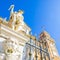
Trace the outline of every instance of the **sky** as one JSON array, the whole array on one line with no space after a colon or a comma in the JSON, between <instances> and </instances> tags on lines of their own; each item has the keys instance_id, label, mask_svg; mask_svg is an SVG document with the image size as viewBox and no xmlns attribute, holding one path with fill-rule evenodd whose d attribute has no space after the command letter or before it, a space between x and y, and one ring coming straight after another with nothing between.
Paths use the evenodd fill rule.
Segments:
<instances>
[{"instance_id":1,"label":"sky","mask_svg":"<svg viewBox=\"0 0 60 60\"><path fill-rule=\"evenodd\" d=\"M24 10L24 20L28 26L32 29L32 34L34 35L35 34L39 35L42 31L42 30L46 30L51 36L55 41L56 42L56 46L58 50L58 51L60 55L60 0L1 0L0 3L0 17L4 18L7 17L7 21L9 19L10 11L7 9L11 6L10 5L14 4L15 6L14 11L23 10ZM42 28L43 27L45 28Z\"/></svg>"}]
</instances>

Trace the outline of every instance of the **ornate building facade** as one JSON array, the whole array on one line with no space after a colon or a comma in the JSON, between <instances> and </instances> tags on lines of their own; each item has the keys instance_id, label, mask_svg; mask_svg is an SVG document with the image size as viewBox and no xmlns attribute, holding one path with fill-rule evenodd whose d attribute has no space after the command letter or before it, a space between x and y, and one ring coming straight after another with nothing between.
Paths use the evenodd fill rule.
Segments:
<instances>
[{"instance_id":1,"label":"ornate building facade","mask_svg":"<svg viewBox=\"0 0 60 60\"><path fill-rule=\"evenodd\" d=\"M30 35L31 29L31 28L27 26L28 25L24 22L24 18L23 13L25 13L21 10L20 10L17 12L14 11L14 5L11 5L9 9L11 11L10 14L10 18L7 22L5 19L1 18L0 19L0 60L60 60L59 57L59 55L55 45L55 42L54 41L46 31L44 31L40 34L40 38L38 40L35 35L34 37L31 33Z\"/></svg>"}]
</instances>

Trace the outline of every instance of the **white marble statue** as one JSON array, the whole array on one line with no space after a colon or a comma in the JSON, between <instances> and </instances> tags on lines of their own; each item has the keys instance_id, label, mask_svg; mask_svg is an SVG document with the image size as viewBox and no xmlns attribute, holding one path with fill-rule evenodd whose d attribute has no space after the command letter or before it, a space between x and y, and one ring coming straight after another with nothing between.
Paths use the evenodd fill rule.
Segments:
<instances>
[{"instance_id":1,"label":"white marble statue","mask_svg":"<svg viewBox=\"0 0 60 60\"><path fill-rule=\"evenodd\" d=\"M24 19L23 12L24 11L20 10L17 12L16 19L16 23L18 24L15 25L17 29L16 30L18 31L23 29L24 23Z\"/></svg>"},{"instance_id":2,"label":"white marble statue","mask_svg":"<svg viewBox=\"0 0 60 60\"><path fill-rule=\"evenodd\" d=\"M8 24L12 29L17 31L21 30L24 24L23 20L24 20L23 12L24 13L22 10L17 11L19 12L14 12L14 5L11 5L9 9L11 11L10 14L10 20Z\"/></svg>"}]
</instances>

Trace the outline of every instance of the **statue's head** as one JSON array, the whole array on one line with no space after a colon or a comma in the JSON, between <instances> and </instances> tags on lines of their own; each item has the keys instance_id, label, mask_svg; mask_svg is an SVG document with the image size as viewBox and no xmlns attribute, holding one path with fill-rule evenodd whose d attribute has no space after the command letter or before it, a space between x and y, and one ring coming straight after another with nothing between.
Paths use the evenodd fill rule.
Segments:
<instances>
[{"instance_id":1,"label":"statue's head","mask_svg":"<svg viewBox=\"0 0 60 60\"><path fill-rule=\"evenodd\" d=\"M23 10L19 10L18 13L23 14L24 14L24 11Z\"/></svg>"}]
</instances>

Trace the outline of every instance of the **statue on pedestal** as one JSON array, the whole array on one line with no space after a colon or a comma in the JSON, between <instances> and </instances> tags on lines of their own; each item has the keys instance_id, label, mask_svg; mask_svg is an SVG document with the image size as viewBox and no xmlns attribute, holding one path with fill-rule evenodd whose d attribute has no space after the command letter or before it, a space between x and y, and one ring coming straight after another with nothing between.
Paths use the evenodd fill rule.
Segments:
<instances>
[{"instance_id":1,"label":"statue on pedestal","mask_svg":"<svg viewBox=\"0 0 60 60\"><path fill-rule=\"evenodd\" d=\"M25 13L21 10L19 10L16 16L16 19L15 30L19 31L21 28L22 30L22 28L24 24L23 19L24 21L23 13Z\"/></svg>"},{"instance_id":2,"label":"statue on pedestal","mask_svg":"<svg viewBox=\"0 0 60 60\"><path fill-rule=\"evenodd\" d=\"M10 14L10 19L8 23L8 26L12 28L12 29L17 31L21 29L22 29L22 27L24 24L23 19L24 21L23 13L25 13L21 10L17 11L19 12L14 12L14 5L11 5L9 9L11 11Z\"/></svg>"}]
</instances>

